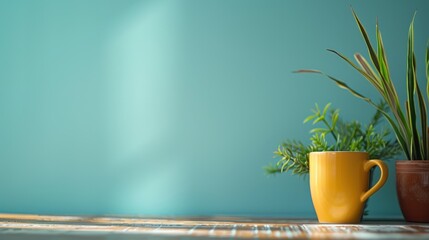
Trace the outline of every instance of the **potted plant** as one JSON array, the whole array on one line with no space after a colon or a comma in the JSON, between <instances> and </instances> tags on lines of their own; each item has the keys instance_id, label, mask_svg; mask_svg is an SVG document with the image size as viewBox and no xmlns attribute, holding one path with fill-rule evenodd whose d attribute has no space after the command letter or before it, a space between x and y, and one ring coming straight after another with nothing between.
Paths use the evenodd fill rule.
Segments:
<instances>
[{"instance_id":1,"label":"potted plant","mask_svg":"<svg viewBox=\"0 0 429 240\"><path fill-rule=\"evenodd\" d=\"M385 169L383 180L380 180L375 186L371 188L371 194L367 194L365 198L354 203L351 195L358 194L359 196L368 191L371 185L372 173L372 168L363 169L364 164L368 159L388 159L393 157L400 152L400 145L394 140L389 140L390 131L387 127L377 132L378 125L382 117L381 111L377 110L368 125L364 126L357 121L346 122L340 118L338 109L330 110L330 104L328 104L321 110L317 104L312 114L304 120L304 123L311 121L318 126L309 131L313 134L310 138L312 144L306 145L299 141L293 140L287 140L278 147L277 151L273 152L281 159L276 163L278 164L266 166L265 170L268 174L272 174L289 171L297 175L310 174L310 187L313 201L319 221L323 222L340 223L355 223L359 222L362 216L362 206L366 204L366 199L384 184L387 174L387 169ZM325 167L313 161L314 166L310 167L312 162L311 154L315 155L316 152L319 159L324 158L323 154L341 156L347 156L342 162L352 161L354 165L347 164L348 171L352 171L350 175L357 174L361 177L354 178L350 184L357 184L354 188L357 192L328 193L328 191L321 191L328 194L321 198L342 195L347 194L350 199L344 200L348 202L339 204L332 201L321 201L330 203L323 205L320 200L321 199L316 190L324 187L317 183L311 169L315 171L318 166L332 171L346 171L338 168L330 170L330 166ZM351 211L341 211L345 215L341 218L340 214L334 214L337 216L329 216L329 212L333 212L339 208L344 209L345 204L350 206ZM376 106L380 109L387 112L386 103L382 102ZM332 175L345 175L343 174L326 174L325 180ZM363 182L356 183L355 179L362 179ZM378 160L369 160L372 162L381 162ZM362 164L358 163L360 158L362 158ZM333 160L325 160L330 162L332 166ZM332 179L335 185L337 179ZM323 209L332 209L327 212ZM349 184L345 188L350 189ZM381 165L382 170L386 167ZM327 189L332 189L328 185ZM316 160L319 162L324 160Z\"/></svg>"},{"instance_id":2,"label":"potted plant","mask_svg":"<svg viewBox=\"0 0 429 240\"><path fill-rule=\"evenodd\" d=\"M404 106L400 102L396 88L391 78L386 54L378 24L376 24L376 50L372 45L365 29L356 13L352 10L353 15L368 50L370 62L357 52L354 56L357 64L342 54L334 50L328 50L341 58L361 74L379 93L388 106L390 113L382 109L369 98L356 91L341 80L317 70L300 70L296 72L322 74L342 88L348 91L353 95L367 102L378 110L387 119L406 158L412 161L396 161L396 169L397 193L402 213L407 221L420 222L429 222L429 133L426 102L429 96L429 43L426 49L425 67L427 82L427 93L422 92L417 80L416 67L416 61L414 51L414 16L409 27L408 34L406 76L405 80L407 97Z\"/></svg>"},{"instance_id":3,"label":"potted plant","mask_svg":"<svg viewBox=\"0 0 429 240\"><path fill-rule=\"evenodd\" d=\"M345 121L341 118L339 109L334 109L330 110L330 103L325 106L322 111L316 103L314 110L312 109L313 114L305 118L304 123L312 121L312 125L318 125L309 132L313 134L310 138L311 144L307 145L299 141L288 139L283 142L274 153L276 157L281 157L275 165L269 165L264 167L266 174L272 174L291 171L293 174L300 175L309 174L309 160L308 155L310 152L325 151L361 151L368 152L370 158L375 159L390 159L400 153L400 147L398 143L389 139L391 132L388 128L384 128L379 131L375 130L380 123L382 116L382 111L388 111L387 106L385 102L381 102L377 105L378 109L372 117L368 125L364 126L357 121Z\"/></svg>"}]
</instances>

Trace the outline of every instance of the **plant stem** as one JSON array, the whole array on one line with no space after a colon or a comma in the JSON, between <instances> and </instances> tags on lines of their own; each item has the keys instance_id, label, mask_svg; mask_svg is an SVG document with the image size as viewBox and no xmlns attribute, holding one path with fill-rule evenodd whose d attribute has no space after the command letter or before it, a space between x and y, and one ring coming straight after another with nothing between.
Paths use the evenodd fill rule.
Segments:
<instances>
[{"instance_id":1,"label":"plant stem","mask_svg":"<svg viewBox=\"0 0 429 240\"><path fill-rule=\"evenodd\" d=\"M336 142L338 140L337 135L335 132L335 129L331 126L329 124L326 120L327 119L323 118L322 122L328 127L329 131L333 137Z\"/></svg>"}]
</instances>

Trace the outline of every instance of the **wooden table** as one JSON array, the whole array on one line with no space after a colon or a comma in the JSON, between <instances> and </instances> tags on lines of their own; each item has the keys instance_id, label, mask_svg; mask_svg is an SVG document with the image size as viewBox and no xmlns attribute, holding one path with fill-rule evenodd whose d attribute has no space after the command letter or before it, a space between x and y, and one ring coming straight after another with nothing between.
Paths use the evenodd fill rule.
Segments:
<instances>
[{"instance_id":1,"label":"wooden table","mask_svg":"<svg viewBox=\"0 0 429 240\"><path fill-rule=\"evenodd\" d=\"M411 223L388 221L367 221L360 224L320 224L313 220L254 219L225 217L199 218L163 218L117 217L66 216L51 216L15 214L0 214L0 239L106 239L124 239L128 240L135 239L205 239L209 237L220 238L280 238L333 239L337 238L350 239L429 239L429 224Z\"/></svg>"}]
</instances>

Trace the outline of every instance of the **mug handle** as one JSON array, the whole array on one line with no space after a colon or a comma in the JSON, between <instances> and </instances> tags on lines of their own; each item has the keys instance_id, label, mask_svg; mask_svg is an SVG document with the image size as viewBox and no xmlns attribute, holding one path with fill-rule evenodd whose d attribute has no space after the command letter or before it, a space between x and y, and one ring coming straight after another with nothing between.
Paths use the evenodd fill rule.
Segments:
<instances>
[{"instance_id":1,"label":"mug handle","mask_svg":"<svg viewBox=\"0 0 429 240\"><path fill-rule=\"evenodd\" d=\"M364 169L367 173L372 167L377 166L381 169L381 174L380 178L376 184L370 189L366 192L362 194L360 200L362 203L364 202L384 185L387 179L388 175L388 169L386 164L381 160L368 160L364 165Z\"/></svg>"}]
</instances>

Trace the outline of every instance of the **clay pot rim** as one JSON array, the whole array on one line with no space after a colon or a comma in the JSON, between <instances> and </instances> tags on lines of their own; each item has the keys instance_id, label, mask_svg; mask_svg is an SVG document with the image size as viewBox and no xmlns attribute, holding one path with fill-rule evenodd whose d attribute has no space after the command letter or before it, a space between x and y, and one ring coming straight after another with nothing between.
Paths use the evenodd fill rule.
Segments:
<instances>
[{"instance_id":1,"label":"clay pot rim","mask_svg":"<svg viewBox=\"0 0 429 240\"><path fill-rule=\"evenodd\" d=\"M428 172L429 170L429 160L397 160L395 163L396 170L399 171L403 172L406 171L419 171Z\"/></svg>"},{"instance_id":2,"label":"clay pot rim","mask_svg":"<svg viewBox=\"0 0 429 240\"><path fill-rule=\"evenodd\" d=\"M417 164L429 164L429 160L396 160L396 165L400 165Z\"/></svg>"}]
</instances>

